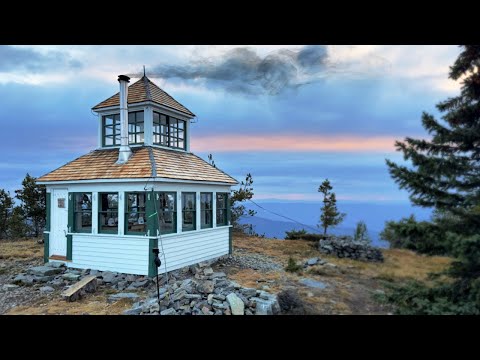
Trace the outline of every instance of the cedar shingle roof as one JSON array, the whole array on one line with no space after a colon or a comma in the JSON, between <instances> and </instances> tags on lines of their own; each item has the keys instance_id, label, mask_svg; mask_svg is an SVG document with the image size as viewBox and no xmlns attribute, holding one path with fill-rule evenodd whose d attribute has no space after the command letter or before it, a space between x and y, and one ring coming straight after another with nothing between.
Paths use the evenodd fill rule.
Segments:
<instances>
[{"instance_id":1,"label":"cedar shingle roof","mask_svg":"<svg viewBox=\"0 0 480 360\"><path fill-rule=\"evenodd\" d=\"M128 87L128 96L127 103L131 104L149 101L171 108L193 117L195 116L191 111L177 101L167 93L152 82L145 76ZM120 106L119 93L116 94L98 104L91 109L95 110L112 106Z\"/></svg>"},{"instance_id":2,"label":"cedar shingle roof","mask_svg":"<svg viewBox=\"0 0 480 360\"><path fill-rule=\"evenodd\" d=\"M192 153L183 152L153 147L144 146L132 148L133 153L128 162L122 165L115 164L118 159L118 149L95 150L74 160L36 180L41 182L110 179L122 179L149 178L153 176L170 179L217 182L234 185L238 182L228 175Z\"/></svg>"}]
</instances>

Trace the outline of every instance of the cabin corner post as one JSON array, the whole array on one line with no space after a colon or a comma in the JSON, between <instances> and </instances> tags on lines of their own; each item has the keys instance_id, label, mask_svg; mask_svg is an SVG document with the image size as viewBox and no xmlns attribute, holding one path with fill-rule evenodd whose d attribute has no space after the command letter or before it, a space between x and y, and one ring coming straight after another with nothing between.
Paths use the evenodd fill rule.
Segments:
<instances>
[{"instance_id":1,"label":"cabin corner post","mask_svg":"<svg viewBox=\"0 0 480 360\"><path fill-rule=\"evenodd\" d=\"M233 229L230 225L229 230L229 255L232 255L233 253Z\"/></svg>"},{"instance_id":2,"label":"cabin corner post","mask_svg":"<svg viewBox=\"0 0 480 360\"><path fill-rule=\"evenodd\" d=\"M148 250L148 276L153 278L156 274L157 269L154 263L154 259L155 257L152 250L155 248L158 248L158 242L157 233L159 228L158 223L158 215L157 210L155 204L157 192L151 191L147 192L146 207L147 229L147 234L149 243Z\"/></svg>"},{"instance_id":3,"label":"cabin corner post","mask_svg":"<svg viewBox=\"0 0 480 360\"><path fill-rule=\"evenodd\" d=\"M68 233L66 236L67 245L66 258L68 260L72 260L72 247L73 237L71 234L74 230L74 213L75 197L75 193L73 192L69 192L68 195Z\"/></svg>"},{"instance_id":4,"label":"cabin corner post","mask_svg":"<svg viewBox=\"0 0 480 360\"><path fill-rule=\"evenodd\" d=\"M44 246L44 263L50 262L49 261L49 234L50 230L51 214L50 215L51 209L51 193L47 191L46 196L46 215L45 230L43 234Z\"/></svg>"}]
</instances>

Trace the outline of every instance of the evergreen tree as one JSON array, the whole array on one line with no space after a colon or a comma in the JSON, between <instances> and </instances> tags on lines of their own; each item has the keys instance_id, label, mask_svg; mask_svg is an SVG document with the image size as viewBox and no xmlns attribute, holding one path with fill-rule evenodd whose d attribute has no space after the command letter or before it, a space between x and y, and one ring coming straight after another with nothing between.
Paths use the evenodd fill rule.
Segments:
<instances>
[{"instance_id":1,"label":"evergreen tree","mask_svg":"<svg viewBox=\"0 0 480 360\"><path fill-rule=\"evenodd\" d=\"M332 227L340 224L343 220L346 214L339 212L336 205L336 198L335 194L331 191L333 188L330 184L329 180L327 179L318 187L318 192L321 192L324 196L323 202L323 206L321 209L320 223L318 227L323 229L326 236L328 227Z\"/></svg>"},{"instance_id":2,"label":"evergreen tree","mask_svg":"<svg viewBox=\"0 0 480 360\"><path fill-rule=\"evenodd\" d=\"M19 206L15 206L12 211L10 216L7 221L7 231L9 239L19 239L27 237L31 230L26 223L23 209Z\"/></svg>"},{"instance_id":3,"label":"evergreen tree","mask_svg":"<svg viewBox=\"0 0 480 360\"><path fill-rule=\"evenodd\" d=\"M45 225L46 217L46 191L45 186L36 184L36 178L31 176L28 173L22 183L23 189L15 191L17 197L22 203L22 208L26 218L30 221L36 238L38 237Z\"/></svg>"},{"instance_id":4,"label":"evergreen tree","mask_svg":"<svg viewBox=\"0 0 480 360\"><path fill-rule=\"evenodd\" d=\"M248 200L252 199L254 195L253 188L253 177L249 172L246 176L245 181L241 182L239 189L232 191L231 196L231 201L230 205L231 209L231 220L233 228L245 232L250 228L251 224L243 224L243 225L239 223L240 218L247 216L253 216L257 213L251 209L247 210L243 203Z\"/></svg>"},{"instance_id":5,"label":"evergreen tree","mask_svg":"<svg viewBox=\"0 0 480 360\"><path fill-rule=\"evenodd\" d=\"M371 241L370 237L369 237L366 224L362 221L359 221L356 226L356 228L354 234L354 240L356 241L360 241L370 243Z\"/></svg>"},{"instance_id":6,"label":"evergreen tree","mask_svg":"<svg viewBox=\"0 0 480 360\"><path fill-rule=\"evenodd\" d=\"M437 120L431 114L423 113L422 124L430 135L431 139L416 139L408 137L402 142L396 141L397 150L403 152L404 159L411 161L412 167L402 166L386 160L391 175L401 188L408 190L412 203L425 207L433 207L443 214L443 225L445 229L445 237L453 247L453 253L458 259L452 265L449 272L454 279L454 283L428 291L430 302L447 301L457 309L475 309L480 313L480 91L480 45L463 45L461 53L450 70L449 77L454 80L462 80L461 94L439 103L437 107L442 114L442 121Z\"/></svg>"},{"instance_id":7,"label":"evergreen tree","mask_svg":"<svg viewBox=\"0 0 480 360\"><path fill-rule=\"evenodd\" d=\"M9 193L4 190L5 189L0 189L0 239L8 237L8 220L11 214L12 209L13 205L13 200Z\"/></svg>"}]
</instances>

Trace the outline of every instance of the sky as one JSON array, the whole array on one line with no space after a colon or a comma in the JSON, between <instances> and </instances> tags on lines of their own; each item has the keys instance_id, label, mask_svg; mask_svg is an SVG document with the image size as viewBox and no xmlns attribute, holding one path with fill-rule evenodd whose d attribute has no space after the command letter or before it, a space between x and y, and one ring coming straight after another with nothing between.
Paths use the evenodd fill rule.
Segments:
<instances>
[{"instance_id":1,"label":"sky","mask_svg":"<svg viewBox=\"0 0 480 360\"><path fill-rule=\"evenodd\" d=\"M401 154L395 151L394 142L407 137L428 137L421 125L421 113L426 111L439 116L434 104L458 93L461 84L448 79L448 70L461 50L456 46L325 45L309 46L290 45L260 46L57 46L0 46L0 119L2 139L0 143L0 187L12 192L18 188L26 173L38 177L96 148L98 119L91 109L94 105L118 92L117 76L124 73L137 78L145 66L148 77L198 116L191 128L191 151L205 159L211 152L217 166L240 181L250 172L254 178L255 200L319 201L318 185L326 178L330 179L339 201L381 203L408 203L408 193L399 189L388 174L385 159L403 162Z\"/></svg>"}]
</instances>

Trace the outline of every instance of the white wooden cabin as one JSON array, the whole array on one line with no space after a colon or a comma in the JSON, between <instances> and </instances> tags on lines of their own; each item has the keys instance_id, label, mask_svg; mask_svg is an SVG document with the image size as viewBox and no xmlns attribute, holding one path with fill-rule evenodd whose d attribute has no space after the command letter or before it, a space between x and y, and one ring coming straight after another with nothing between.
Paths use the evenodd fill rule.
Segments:
<instances>
[{"instance_id":1,"label":"white wooden cabin","mask_svg":"<svg viewBox=\"0 0 480 360\"><path fill-rule=\"evenodd\" d=\"M63 261L68 267L153 276L155 272L153 248L160 248L162 265L158 272L169 271L232 253L232 244L229 205L230 186L237 184L236 180L190 152L190 122L195 115L152 82L145 76L128 87L129 77L119 75L120 92L91 108L98 114L98 145L96 149L39 178L37 183L47 185L47 222L44 234L45 251L44 262Z\"/></svg>"}]
</instances>

